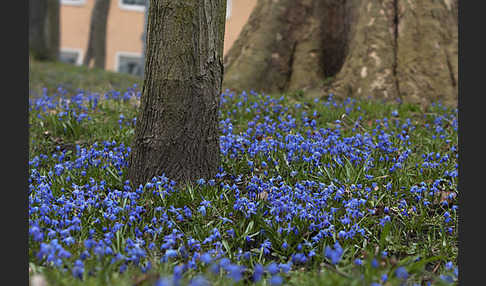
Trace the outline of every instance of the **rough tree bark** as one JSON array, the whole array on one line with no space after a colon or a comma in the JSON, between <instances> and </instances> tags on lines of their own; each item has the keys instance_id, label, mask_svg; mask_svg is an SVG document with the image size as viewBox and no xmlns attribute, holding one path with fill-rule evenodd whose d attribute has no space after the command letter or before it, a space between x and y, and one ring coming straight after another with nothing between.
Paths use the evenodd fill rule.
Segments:
<instances>
[{"instance_id":1,"label":"rough tree bark","mask_svg":"<svg viewBox=\"0 0 486 286\"><path fill-rule=\"evenodd\" d=\"M183 1L161 0L151 0L149 8L147 42L144 78L141 101L127 172L128 177L135 186L145 183L155 176L164 175L180 183L202 178L213 177L217 172L220 158L219 153L218 112L223 72L223 47L225 23L226 0L189 0Z\"/></svg>"},{"instance_id":2,"label":"rough tree bark","mask_svg":"<svg viewBox=\"0 0 486 286\"><path fill-rule=\"evenodd\" d=\"M29 49L33 57L39 60L46 60L53 61L58 59L60 44L60 4L58 0L31 0L29 3Z\"/></svg>"},{"instance_id":3,"label":"rough tree bark","mask_svg":"<svg viewBox=\"0 0 486 286\"><path fill-rule=\"evenodd\" d=\"M225 75L223 86L239 91L252 89L265 92L279 92L303 90L315 95L333 93L340 97L357 96L401 100L426 104L441 99L445 104L456 105L458 93L457 81L458 38L457 9L458 1L450 0L425 1L413 0L303 0L299 1L283 0L277 1L259 0L246 25L225 58Z\"/></svg>"},{"instance_id":4,"label":"rough tree bark","mask_svg":"<svg viewBox=\"0 0 486 286\"><path fill-rule=\"evenodd\" d=\"M106 36L108 15L111 2L110 0L96 0L95 4L92 11L91 18L89 38L85 57L82 63L86 66L90 66L92 61L94 61L93 66L99 68L104 69L106 60Z\"/></svg>"}]
</instances>

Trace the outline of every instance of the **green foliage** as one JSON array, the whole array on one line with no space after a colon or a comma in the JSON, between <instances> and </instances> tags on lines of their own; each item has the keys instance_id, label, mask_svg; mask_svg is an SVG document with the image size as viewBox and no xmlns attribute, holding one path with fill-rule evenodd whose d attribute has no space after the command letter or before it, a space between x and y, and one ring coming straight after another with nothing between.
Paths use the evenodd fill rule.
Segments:
<instances>
[{"instance_id":1,"label":"green foliage","mask_svg":"<svg viewBox=\"0 0 486 286\"><path fill-rule=\"evenodd\" d=\"M151 218L158 216L155 207L190 208L193 218L181 220L171 213L168 218L174 226L152 240L158 244L163 243L163 237L175 229L201 242L211 235L213 228L220 229L222 247L233 262L239 255L239 248L253 254L247 261L241 261L247 268L243 280L234 285L244 285L249 283L253 267L257 264L267 265L272 262L287 263L291 255L298 252L299 244L311 240L315 233L310 232L308 220L293 217L291 223L302 232L296 235L278 231L279 226L286 227L286 223L269 225L266 219L272 206L268 198L272 192L271 187L257 199L251 197L247 187L253 177L266 178L281 176L283 183L291 186L308 181L342 187L345 192L341 195L346 199L368 197L364 208L365 214L356 222L365 229L366 239L360 236L347 240L340 240L335 233L313 248L304 247L306 252L314 251L315 255L309 263L294 268L284 276L286 285L369 285L374 282L380 282L385 273L389 280L381 285L399 285L403 282L393 274L400 267L405 267L409 273L408 284L432 282L436 285L444 284L439 274L452 275L452 271L445 268L445 262L457 260L457 213L448 209L457 202L454 196L447 207L441 204L442 194L458 194L456 177L443 177L444 171L454 171L457 167L457 132L454 111L437 105L425 110L411 104L399 104L362 100L351 102L331 101L325 98L318 101L303 101L299 92L281 97L251 94L245 102L241 97L224 96L220 119L229 121L221 126L226 129L231 124L233 130L224 134L235 135L247 132L249 123L259 117L254 123L258 124L270 119L279 122L281 116L271 108L286 108L285 114L297 119L295 124L300 127L288 134L311 132L312 128L304 126L314 119L316 126L331 130L340 129L342 138L350 137L358 132L369 135L375 142L381 142L379 130L410 137L404 141L393 135L389 141L399 149L387 155L396 159L407 150L411 150L410 155L396 171L390 172L395 160L379 160L383 153L378 149L369 152L366 160L375 162L373 168L367 170L364 163L357 164L346 157L340 165L332 154L323 154L318 165L303 161L289 163L286 151L278 149L254 156L246 152L222 155L222 166L227 174L217 180L215 185L201 184L188 185L173 192L163 193L163 186L158 186L159 196L145 190L137 203L148 210L130 226L126 225L118 231L113 243L113 252L123 252L128 238L133 239L135 228L151 225ZM106 141L130 146L133 135L134 119L136 115L137 99L101 99L95 104L93 100L77 104L72 93L68 92L72 99L69 108L31 109L29 115L30 161L41 154L58 154L64 149L67 159L77 159L76 150ZM42 273L52 285L153 285L161 277L172 275L174 266L188 261L181 258L169 259L168 263L159 263L163 253L157 249L147 254L153 268L142 274L139 267L129 265L125 272L119 273L120 264L101 259L87 260L82 281L35 257L40 244L30 238L29 251L29 263L32 273ZM50 173L57 161L50 157L39 163L37 170L50 182L54 197L71 196L72 185L83 186L91 180L106 182L107 189L124 190L123 170L110 161L101 161L106 168L86 167L84 176L75 168L57 176ZM92 208L83 213L82 230L77 236L79 243L88 237L87 229L96 228L96 235L102 236L102 228L113 226L104 208ZM228 285L234 282L223 274L216 275L211 273L208 266L201 266L199 271L190 270L184 274L182 282L186 282L202 272L213 285ZM423 183L428 188L438 182L439 193L432 196L424 194L431 203L428 207L416 202L416 196L408 190ZM232 185L241 191L241 196L258 203L254 214L248 215L234 208L237 203ZM437 168L420 168L425 161L422 155L432 153L447 154L450 158ZM325 255L326 246L331 246L339 240L343 249L342 260L334 266ZM329 200L324 208L337 208L336 215L342 216L345 212L340 200ZM119 217L129 216L124 207L134 202L122 199L118 202L123 208ZM391 222L380 225L385 206L392 218ZM275 134L252 138L262 143L276 139ZM266 255L261 246L267 239L271 242L272 252ZM439 118L444 122L442 132L436 133L433 129ZM211 201L204 215L198 210L204 201ZM450 213L452 222L444 223L444 213L447 209ZM76 245L69 249L75 256L82 245ZM345 224L335 220L335 228L346 228ZM257 285L269 285L268 276ZM362 266L354 265L357 257L363 261ZM97 86L107 91L107 86L100 82ZM231 228L234 232L234 238L226 234ZM88 269L96 271L96 275L88 275ZM97 219L102 222L95 227L93 222ZM224 222L220 217L229 218L231 222ZM402 199L410 204L403 208ZM286 249L281 246L284 241L289 245ZM374 267L372 261L375 257L378 266ZM29 219L34 220L39 218L33 215ZM210 247L203 246L202 253ZM281 162L277 166L270 161ZM82 112L87 115L80 120ZM35 75L40 78L47 75Z\"/></svg>"},{"instance_id":2,"label":"green foliage","mask_svg":"<svg viewBox=\"0 0 486 286\"><path fill-rule=\"evenodd\" d=\"M53 94L61 84L63 88L71 93L75 93L79 89L95 92L103 93L112 89L119 90L125 90L135 84L141 86L142 82L141 78L131 75L113 72L97 68L90 68L83 66L77 66L70 64L60 62L40 61L30 58L29 63L29 89L31 95L42 94L45 87L47 90L48 94Z\"/></svg>"}]
</instances>

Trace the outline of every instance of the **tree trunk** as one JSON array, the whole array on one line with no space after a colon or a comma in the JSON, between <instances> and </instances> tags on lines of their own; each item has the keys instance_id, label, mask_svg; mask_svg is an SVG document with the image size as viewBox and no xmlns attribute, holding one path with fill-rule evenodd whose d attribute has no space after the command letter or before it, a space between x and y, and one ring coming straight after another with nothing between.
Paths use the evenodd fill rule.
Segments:
<instances>
[{"instance_id":1,"label":"tree trunk","mask_svg":"<svg viewBox=\"0 0 486 286\"><path fill-rule=\"evenodd\" d=\"M225 58L226 71L223 86L237 91L253 89L264 92L281 92L302 90L312 94L325 95L332 93L339 97L356 96L408 101L426 104L431 101L442 100L445 104L456 105L458 92L457 83L458 36L457 11L457 1L451 0L426 1L410 0L307 0L297 1L283 0L277 1L259 0L246 25Z\"/></svg>"},{"instance_id":2,"label":"tree trunk","mask_svg":"<svg viewBox=\"0 0 486 286\"><path fill-rule=\"evenodd\" d=\"M58 60L60 39L60 5L58 0L30 0L29 5L29 49L33 57L39 60L46 60L53 61Z\"/></svg>"},{"instance_id":3,"label":"tree trunk","mask_svg":"<svg viewBox=\"0 0 486 286\"><path fill-rule=\"evenodd\" d=\"M287 0L275 1L259 0L238 38L225 56L225 76L223 85L239 90L250 89L279 92L311 85L325 76L322 69L321 58L322 43L320 29L322 21L323 6L321 1L305 0L301 1Z\"/></svg>"},{"instance_id":4,"label":"tree trunk","mask_svg":"<svg viewBox=\"0 0 486 286\"><path fill-rule=\"evenodd\" d=\"M145 0L144 20L144 24L142 36L142 63L145 63L146 53L146 44L147 32L148 14L150 2L150 0ZM144 69L142 69L142 78L144 75Z\"/></svg>"},{"instance_id":5,"label":"tree trunk","mask_svg":"<svg viewBox=\"0 0 486 286\"><path fill-rule=\"evenodd\" d=\"M88 43L85 57L83 63L86 66L90 66L92 60L94 60L94 67L104 69L106 60L106 41L107 21L109 12L110 4L111 0L96 0L95 4L92 11L90 27L90 31Z\"/></svg>"},{"instance_id":6,"label":"tree trunk","mask_svg":"<svg viewBox=\"0 0 486 286\"><path fill-rule=\"evenodd\" d=\"M145 74L140 107L135 130L135 136L130 155L127 175L135 186L145 183L155 176L164 175L178 182L192 181L196 179L213 177L217 172L220 160L219 151L218 112L223 72L223 47L225 23L226 0L198 0L178 1L164 0L158 1L152 0L149 9Z\"/></svg>"}]
</instances>

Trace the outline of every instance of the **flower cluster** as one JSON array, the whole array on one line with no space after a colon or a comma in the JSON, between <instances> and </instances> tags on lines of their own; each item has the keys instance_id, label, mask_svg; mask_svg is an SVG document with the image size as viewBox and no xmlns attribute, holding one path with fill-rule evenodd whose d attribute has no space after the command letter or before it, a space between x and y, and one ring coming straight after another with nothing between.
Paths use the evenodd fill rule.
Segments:
<instances>
[{"instance_id":1,"label":"flower cluster","mask_svg":"<svg viewBox=\"0 0 486 286\"><path fill-rule=\"evenodd\" d=\"M125 109L112 116L112 128L106 138L69 148L60 144L48 153L32 152L29 161L29 249L35 254L29 260L35 263L70 270L74 277L82 278L96 271L96 267L87 268L95 262L113 266L122 273L130 266L138 266L144 272L149 271L154 263L178 263L172 277L159 278L156 285L169 285L180 280L189 269L199 272L224 273L234 281L245 280L256 282L267 276L271 285L281 285L285 276L293 267L324 263L336 268L342 263L353 263L364 268L365 253L372 253L377 246L388 255L382 258L389 263L392 255L401 256L400 249L388 248L385 242L411 231L406 225L430 220L438 235L454 242L457 225L457 110L451 111L439 104L433 105L433 115L425 114L423 118L400 118L408 111L389 106L383 117L370 119L367 105L352 98L339 102L332 97L291 105L285 97L275 98L251 92L238 94L226 92L221 96L220 127L220 146L222 163L215 178L200 179L189 189L184 189L162 174L135 189L123 178L130 150L129 143L136 120L133 103L139 100L141 94L132 89L124 93L112 91L102 96L82 92L69 98L62 93L30 100L31 121L47 131L57 128L56 135L75 140L79 130L105 124L102 113L110 108ZM406 268L397 268L393 275L382 276L382 283L393 277L405 280L409 277ZM208 281L202 276L194 276L189 285L208 285ZM61 124L67 116L74 118L72 124ZM47 123L53 118L61 123Z\"/></svg>"}]
</instances>

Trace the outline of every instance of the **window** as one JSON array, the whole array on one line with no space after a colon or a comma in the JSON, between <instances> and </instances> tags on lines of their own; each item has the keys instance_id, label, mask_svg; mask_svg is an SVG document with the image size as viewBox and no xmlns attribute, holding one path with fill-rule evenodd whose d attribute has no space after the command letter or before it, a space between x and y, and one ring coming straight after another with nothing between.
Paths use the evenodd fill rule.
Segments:
<instances>
[{"instance_id":1,"label":"window","mask_svg":"<svg viewBox=\"0 0 486 286\"><path fill-rule=\"evenodd\" d=\"M117 53L116 64L116 70L121 73L125 73L134 75L138 76L142 76L142 73L144 66L142 62L142 58L140 54L122 53Z\"/></svg>"},{"instance_id":2,"label":"window","mask_svg":"<svg viewBox=\"0 0 486 286\"><path fill-rule=\"evenodd\" d=\"M228 20L231 16L232 0L227 0L226 15L226 20Z\"/></svg>"},{"instance_id":3,"label":"window","mask_svg":"<svg viewBox=\"0 0 486 286\"><path fill-rule=\"evenodd\" d=\"M86 0L60 0L61 4L65 5L80 6L84 4L85 4Z\"/></svg>"},{"instance_id":4,"label":"window","mask_svg":"<svg viewBox=\"0 0 486 286\"><path fill-rule=\"evenodd\" d=\"M146 3L146 0L119 0L119 5L122 9L126 10L143 11L144 11Z\"/></svg>"},{"instance_id":5,"label":"window","mask_svg":"<svg viewBox=\"0 0 486 286\"><path fill-rule=\"evenodd\" d=\"M61 62L73 64L77 65L81 65L82 63L82 59L81 50L75 49L61 49L60 53L59 54L59 59Z\"/></svg>"}]
</instances>

